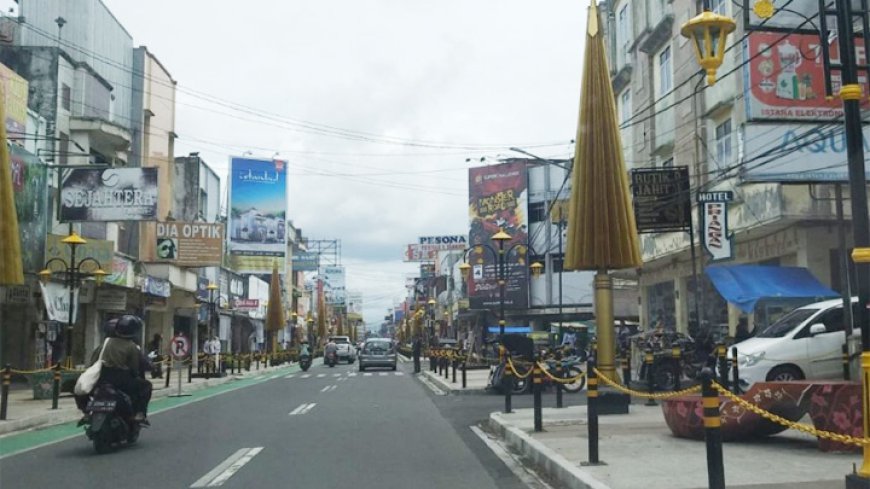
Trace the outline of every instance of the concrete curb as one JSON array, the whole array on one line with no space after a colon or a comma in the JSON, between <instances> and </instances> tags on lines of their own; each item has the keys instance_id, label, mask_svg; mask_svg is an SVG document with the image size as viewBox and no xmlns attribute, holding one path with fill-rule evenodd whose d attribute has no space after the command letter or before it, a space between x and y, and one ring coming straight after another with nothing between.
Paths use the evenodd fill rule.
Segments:
<instances>
[{"instance_id":1,"label":"concrete curb","mask_svg":"<svg viewBox=\"0 0 870 489\"><path fill-rule=\"evenodd\" d=\"M444 390L451 395L487 395L490 393L484 388L470 388L462 389L460 381L455 384L448 381L446 381L439 375L428 370L423 370L421 373L440 388ZM458 371L457 376L458 378L460 374Z\"/></svg>"},{"instance_id":2,"label":"concrete curb","mask_svg":"<svg viewBox=\"0 0 870 489\"><path fill-rule=\"evenodd\" d=\"M0 421L0 437L31 429L45 428L78 420L82 414L71 405L54 411L50 411L42 414L25 418ZM273 370L257 372L253 370L246 375L230 375L220 378L210 379L194 384L187 384L185 379L182 385L182 392L188 393L224 384L234 380L242 380L264 374L273 373L289 366L279 366ZM172 382L169 388L161 387L152 391L152 400L168 397L177 391L176 383Z\"/></svg>"},{"instance_id":3,"label":"concrete curb","mask_svg":"<svg viewBox=\"0 0 870 489\"><path fill-rule=\"evenodd\" d=\"M573 489L612 489L608 485L593 477L576 464L569 461L522 430L509 424L499 412L490 413L489 425L509 446L516 450L524 457L530 459L537 465L543 468L549 476L557 480L566 487Z\"/></svg>"}]
</instances>

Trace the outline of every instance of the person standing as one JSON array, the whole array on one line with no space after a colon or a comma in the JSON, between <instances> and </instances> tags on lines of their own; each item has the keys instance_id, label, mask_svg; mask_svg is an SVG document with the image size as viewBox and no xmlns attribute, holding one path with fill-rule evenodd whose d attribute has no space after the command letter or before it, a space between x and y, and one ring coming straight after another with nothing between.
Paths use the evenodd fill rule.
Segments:
<instances>
[{"instance_id":1,"label":"person standing","mask_svg":"<svg viewBox=\"0 0 870 489\"><path fill-rule=\"evenodd\" d=\"M420 361L422 345L419 336L414 338L413 349L414 373L420 373L421 369Z\"/></svg>"}]
</instances>

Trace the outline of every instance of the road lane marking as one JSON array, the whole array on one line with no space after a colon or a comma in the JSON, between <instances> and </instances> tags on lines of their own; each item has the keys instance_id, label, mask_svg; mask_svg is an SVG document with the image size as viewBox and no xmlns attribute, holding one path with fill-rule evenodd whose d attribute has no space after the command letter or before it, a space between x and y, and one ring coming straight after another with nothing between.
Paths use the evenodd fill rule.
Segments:
<instances>
[{"instance_id":1,"label":"road lane marking","mask_svg":"<svg viewBox=\"0 0 870 489\"><path fill-rule=\"evenodd\" d=\"M300 414L310 405L307 403L303 403L303 404L299 406L295 409L288 414L290 415L295 415Z\"/></svg>"},{"instance_id":2,"label":"road lane marking","mask_svg":"<svg viewBox=\"0 0 870 489\"><path fill-rule=\"evenodd\" d=\"M288 375L283 378L287 379L293 379L295 376L295 374L290 374L292 375Z\"/></svg>"},{"instance_id":3,"label":"road lane marking","mask_svg":"<svg viewBox=\"0 0 870 489\"><path fill-rule=\"evenodd\" d=\"M402 372L394 372L394 375L399 376L401 376L405 374Z\"/></svg>"},{"instance_id":4,"label":"road lane marking","mask_svg":"<svg viewBox=\"0 0 870 489\"><path fill-rule=\"evenodd\" d=\"M372 376L372 373L364 373L363 376L368 377Z\"/></svg>"},{"instance_id":5,"label":"road lane marking","mask_svg":"<svg viewBox=\"0 0 870 489\"><path fill-rule=\"evenodd\" d=\"M305 414L311 411L316 405L316 403L311 403L307 405L299 414Z\"/></svg>"},{"instance_id":6,"label":"road lane marking","mask_svg":"<svg viewBox=\"0 0 870 489\"><path fill-rule=\"evenodd\" d=\"M420 376L416 378L419 380L431 390L435 395L442 396L446 395L446 393L429 380L424 376Z\"/></svg>"},{"instance_id":7,"label":"road lane marking","mask_svg":"<svg viewBox=\"0 0 870 489\"><path fill-rule=\"evenodd\" d=\"M530 489L551 489L553 488L536 473L525 466L520 459L504 447L502 442L489 436L476 426L471 426L470 428L474 434L478 436L488 447L511 471L521 481Z\"/></svg>"},{"instance_id":8,"label":"road lane marking","mask_svg":"<svg viewBox=\"0 0 870 489\"><path fill-rule=\"evenodd\" d=\"M341 382L347 380L347 377L343 377L341 378L340 378L336 381Z\"/></svg>"},{"instance_id":9,"label":"road lane marking","mask_svg":"<svg viewBox=\"0 0 870 489\"><path fill-rule=\"evenodd\" d=\"M326 374L317 374L317 378L322 378L326 377Z\"/></svg>"},{"instance_id":10,"label":"road lane marking","mask_svg":"<svg viewBox=\"0 0 870 489\"><path fill-rule=\"evenodd\" d=\"M311 377L311 374L305 374L301 375L301 378L306 379Z\"/></svg>"},{"instance_id":11,"label":"road lane marking","mask_svg":"<svg viewBox=\"0 0 870 489\"><path fill-rule=\"evenodd\" d=\"M389 374L386 372L379 372L379 376L386 376Z\"/></svg>"},{"instance_id":12,"label":"road lane marking","mask_svg":"<svg viewBox=\"0 0 870 489\"><path fill-rule=\"evenodd\" d=\"M337 373L333 374L333 377L337 377L336 378L341 376L343 374Z\"/></svg>"},{"instance_id":13,"label":"road lane marking","mask_svg":"<svg viewBox=\"0 0 870 489\"><path fill-rule=\"evenodd\" d=\"M353 377L357 376L357 373L355 372L350 372L349 374L348 372L348 377Z\"/></svg>"},{"instance_id":14,"label":"road lane marking","mask_svg":"<svg viewBox=\"0 0 870 489\"><path fill-rule=\"evenodd\" d=\"M213 487L219 487L237 472L264 448L262 447L255 447L253 448L242 448L237 451L212 470L191 485L190 488Z\"/></svg>"},{"instance_id":15,"label":"road lane marking","mask_svg":"<svg viewBox=\"0 0 870 489\"><path fill-rule=\"evenodd\" d=\"M325 391L330 390L331 386L324 386L326 387L322 388L320 392L327 392Z\"/></svg>"}]
</instances>

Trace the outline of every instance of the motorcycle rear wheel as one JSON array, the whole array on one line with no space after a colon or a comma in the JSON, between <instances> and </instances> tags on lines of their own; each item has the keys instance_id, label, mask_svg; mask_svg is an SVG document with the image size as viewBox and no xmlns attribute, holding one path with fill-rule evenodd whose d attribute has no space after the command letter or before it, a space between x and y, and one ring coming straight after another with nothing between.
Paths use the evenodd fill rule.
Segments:
<instances>
[{"instance_id":1,"label":"motorcycle rear wheel","mask_svg":"<svg viewBox=\"0 0 870 489\"><path fill-rule=\"evenodd\" d=\"M93 444L95 451L99 454L103 454L110 453L113 449L110 437L110 433L106 430L102 430L99 432L94 434L93 439Z\"/></svg>"}]
</instances>

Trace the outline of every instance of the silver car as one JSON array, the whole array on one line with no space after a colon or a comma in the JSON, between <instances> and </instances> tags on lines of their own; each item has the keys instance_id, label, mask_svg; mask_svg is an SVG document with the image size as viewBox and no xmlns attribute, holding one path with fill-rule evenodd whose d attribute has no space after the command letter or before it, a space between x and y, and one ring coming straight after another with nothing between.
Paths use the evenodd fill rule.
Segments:
<instances>
[{"instance_id":1,"label":"silver car","mask_svg":"<svg viewBox=\"0 0 870 489\"><path fill-rule=\"evenodd\" d=\"M366 368L373 367L390 367L394 372L397 368L397 354L393 343L390 339L382 338L373 338L366 340L358 355L359 363L359 370L363 372Z\"/></svg>"}]
</instances>

